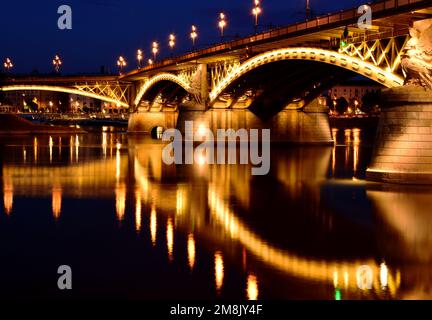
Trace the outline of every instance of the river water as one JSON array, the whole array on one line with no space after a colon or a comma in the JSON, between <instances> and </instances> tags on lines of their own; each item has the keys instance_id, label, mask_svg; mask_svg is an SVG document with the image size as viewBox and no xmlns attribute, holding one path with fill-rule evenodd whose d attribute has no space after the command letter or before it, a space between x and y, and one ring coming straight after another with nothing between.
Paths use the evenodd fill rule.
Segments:
<instances>
[{"instance_id":1,"label":"river water","mask_svg":"<svg viewBox=\"0 0 432 320\"><path fill-rule=\"evenodd\" d=\"M161 156L164 143L141 136L132 136L109 127L83 135L1 137L2 195L3 205L0 214L0 296L7 299L30 298L68 298L202 299L403 299L432 297L432 191L428 188L394 186L365 182L365 171L370 160L374 133L364 129L332 129L337 139L334 146L272 146L270 174L252 177L250 165L164 165ZM60 291L57 286L59 265L72 267L72 290Z\"/></svg>"}]
</instances>

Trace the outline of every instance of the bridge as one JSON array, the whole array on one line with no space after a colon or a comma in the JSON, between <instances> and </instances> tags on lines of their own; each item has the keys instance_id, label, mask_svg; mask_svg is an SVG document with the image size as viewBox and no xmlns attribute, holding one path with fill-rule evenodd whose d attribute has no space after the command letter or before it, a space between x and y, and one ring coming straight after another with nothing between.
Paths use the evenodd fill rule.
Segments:
<instances>
[{"instance_id":1,"label":"bridge","mask_svg":"<svg viewBox=\"0 0 432 320\"><path fill-rule=\"evenodd\" d=\"M22 90L48 90L80 94L130 108L129 131L149 133L160 127L164 128L177 127L183 130L184 121L193 120L201 127L207 127L213 130L220 128L279 128L272 131L272 141L281 141L297 143L329 143L333 141L327 115L327 107L319 97L326 89L347 78L358 75L369 78L393 91L390 102L427 104L416 109L427 115L432 105L431 91L424 92L423 88L432 82L432 67L428 57L432 49L417 52L430 29L432 13L432 3L427 0L384 0L370 4L372 20L370 25L359 25L359 18L364 13L356 8L340 11L232 41L215 45L180 56L165 59L116 77L29 79L12 79L3 84L1 91ZM410 141L432 141L432 133L427 124L418 122L414 126L409 120L413 115L401 107L407 120L398 121L398 127L393 126L395 120L400 118L384 111L384 119L389 114L391 120L380 125L382 143L377 146L370 175L371 179L386 180L389 172L396 173L391 182L403 181L405 171L411 174L414 167L421 168L418 174L432 177L432 167L423 161L432 151L427 145L410 145ZM401 155L405 155L406 167L395 169L393 164L401 160ZM415 83L419 86L411 90L404 85L408 83ZM413 154L408 154L408 149L423 150ZM410 136L397 136L401 132L409 132ZM405 69L403 65L404 57L409 58ZM199 138L199 131L195 127L194 136ZM415 174L409 181L417 179L419 175Z\"/></svg>"},{"instance_id":2,"label":"bridge","mask_svg":"<svg viewBox=\"0 0 432 320\"><path fill-rule=\"evenodd\" d=\"M45 91L58 92L78 95L95 99L115 104L116 106L129 107L129 94L131 83L124 81L120 81L117 76L112 76L98 75L96 76L70 76L62 77L58 76L46 77L16 77L6 80L4 85L0 87L0 91L8 92L11 91Z\"/></svg>"}]
</instances>

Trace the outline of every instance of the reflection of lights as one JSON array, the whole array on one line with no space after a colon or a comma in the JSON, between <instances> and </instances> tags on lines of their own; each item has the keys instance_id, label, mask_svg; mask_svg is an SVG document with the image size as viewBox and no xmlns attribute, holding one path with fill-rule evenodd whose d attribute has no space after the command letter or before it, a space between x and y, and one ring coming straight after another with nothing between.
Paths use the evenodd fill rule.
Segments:
<instances>
[{"instance_id":1,"label":"reflection of lights","mask_svg":"<svg viewBox=\"0 0 432 320\"><path fill-rule=\"evenodd\" d=\"M56 220L60 217L62 204L62 191L61 187L53 187L52 192L52 210L53 216Z\"/></svg>"},{"instance_id":2,"label":"reflection of lights","mask_svg":"<svg viewBox=\"0 0 432 320\"><path fill-rule=\"evenodd\" d=\"M153 246L156 245L157 227L157 223L156 210L154 206L152 206L150 220L150 232L152 244Z\"/></svg>"},{"instance_id":3,"label":"reflection of lights","mask_svg":"<svg viewBox=\"0 0 432 320\"><path fill-rule=\"evenodd\" d=\"M299 277L333 283L335 287L339 285L339 275L346 271L348 274L348 287L358 289L358 276L359 266L365 265L359 261L329 261L306 258L293 254L289 252L272 246L257 236L236 217L224 202L218 195L214 188L210 185L208 195L208 202L211 216L225 229L226 234L234 240L238 240L249 252L268 264L285 272ZM391 294L395 293L399 286L393 277L388 272L388 284ZM378 271L378 267L373 261L369 261L370 269L375 275ZM373 276L371 284L376 291L380 291L381 287L377 282L373 282Z\"/></svg>"},{"instance_id":4,"label":"reflection of lights","mask_svg":"<svg viewBox=\"0 0 432 320\"><path fill-rule=\"evenodd\" d=\"M34 137L34 161L37 162L38 158L38 141L37 137Z\"/></svg>"},{"instance_id":5,"label":"reflection of lights","mask_svg":"<svg viewBox=\"0 0 432 320\"><path fill-rule=\"evenodd\" d=\"M387 287L388 283L388 269L385 263L383 261L380 266L380 282L382 287Z\"/></svg>"},{"instance_id":6,"label":"reflection of lights","mask_svg":"<svg viewBox=\"0 0 432 320\"><path fill-rule=\"evenodd\" d=\"M78 162L79 158L79 150L80 144L78 135L76 135L75 138L75 150L76 156L75 154L76 162Z\"/></svg>"},{"instance_id":7,"label":"reflection of lights","mask_svg":"<svg viewBox=\"0 0 432 320\"><path fill-rule=\"evenodd\" d=\"M337 128L333 128L332 131L332 136L334 140L334 145L332 151L332 172L333 176L335 176L336 164L336 155L337 137L338 130Z\"/></svg>"},{"instance_id":8,"label":"reflection of lights","mask_svg":"<svg viewBox=\"0 0 432 320\"><path fill-rule=\"evenodd\" d=\"M177 189L176 200L176 211L177 215L181 215L183 213L184 207L184 192L180 187Z\"/></svg>"},{"instance_id":9,"label":"reflection of lights","mask_svg":"<svg viewBox=\"0 0 432 320\"><path fill-rule=\"evenodd\" d=\"M117 148L116 153L116 178L118 179L120 178L121 170L121 159L120 150L121 149Z\"/></svg>"},{"instance_id":10,"label":"reflection of lights","mask_svg":"<svg viewBox=\"0 0 432 320\"><path fill-rule=\"evenodd\" d=\"M74 142L73 138L71 135L69 144L70 146L70 161L73 162L73 152L74 148L73 150Z\"/></svg>"},{"instance_id":11,"label":"reflection of lights","mask_svg":"<svg viewBox=\"0 0 432 320\"><path fill-rule=\"evenodd\" d=\"M347 271L345 269L344 274L344 286L347 287L348 287L349 279L349 275Z\"/></svg>"},{"instance_id":12,"label":"reflection of lights","mask_svg":"<svg viewBox=\"0 0 432 320\"><path fill-rule=\"evenodd\" d=\"M107 134L108 133L104 132L102 134L102 145L104 158L106 158L107 150Z\"/></svg>"},{"instance_id":13,"label":"reflection of lights","mask_svg":"<svg viewBox=\"0 0 432 320\"><path fill-rule=\"evenodd\" d=\"M138 233L141 229L141 223L142 219L141 216L142 212L141 205L141 196L138 190L136 193L136 201L135 220L136 230Z\"/></svg>"},{"instance_id":14,"label":"reflection of lights","mask_svg":"<svg viewBox=\"0 0 432 320\"><path fill-rule=\"evenodd\" d=\"M258 284L257 277L254 275L250 274L247 278L247 296L248 300L257 300L258 298Z\"/></svg>"},{"instance_id":15,"label":"reflection of lights","mask_svg":"<svg viewBox=\"0 0 432 320\"><path fill-rule=\"evenodd\" d=\"M361 265L357 270L356 275L357 285L359 289L364 290L368 290L372 289L373 279L374 281L373 272L373 271L371 267L367 265Z\"/></svg>"},{"instance_id":16,"label":"reflection of lights","mask_svg":"<svg viewBox=\"0 0 432 320\"><path fill-rule=\"evenodd\" d=\"M169 260L172 261L173 259L173 252L174 238L174 234L172 218L168 218L167 225L167 247Z\"/></svg>"},{"instance_id":17,"label":"reflection of lights","mask_svg":"<svg viewBox=\"0 0 432 320\"><path fill-rule=\"evenodd\" d=\"M219 291L221 288L223 284L224 272L224 267L222 253L219 251L218 250L215 254L215 279L216 289Z\"/></svg>"},{"instance_id":18,"label":"reflection of lights","mask_svg":"<svg viewBox=\"0 0 432 320\"><path fill-rule=\"evenodd\" d=\"M116 214L118 221L122 221L124 219L126 202L126 186L124 183L117 184L115 189L116 203Z\"/></svg>"},{"instance_id":19,"label":"reflection of lights","mask_svg":"<svg viewBox=\"0 0 432 320\"><path fill-rule=\"evenodd\" d=\"M3 197L5 213L9 216L12 211L13 205L13 186L12 182L10 178L4 178L3 185Z\"/></svg>"},{"instance_id":20,"label":"reflection of lights","mask_svg":"<svg viewBox=\"0 0 432 320\"><path fill-rule=\"evenodd\" d=\"M202 124L198 126L197 133L200 138L203 136L206 136L209 131L209 129L205 126Z\"/></svg>"},{"instance_id":21,"label":"reflection of lights","mask_svg":"<svg viewBox=\"0 0 432 320\"><path fill-rule=\"evenodd\" d=\"M53 139L50 135L49 140L49 151L50 163L52 162L53 150Z\"/></svg>"},{"instance_id":22,"label":"reflection of lights","mask_svg":"<svg viewBox=\"0 0 432 320\"><path fill-rule=\"evenodd\" d=\"M357 170L357 168L359 160L360 139L360 129L353 129L353 135L354 139L353 144L353 151L354 155L353 156L353 168L354 174Z\"/></svg>"},{"instance_id":23,"label":"reflection of lights","mask_svg":"<svg viewBox=\"0 0 432 320\"><path fill-rule=\"evenodd\" d=\"M192 270L194 266L195 262L196 250L194 237L192 232L188 236L187 248L188 256L188 261L190 269Z\"/></svg>"}]
</instances>

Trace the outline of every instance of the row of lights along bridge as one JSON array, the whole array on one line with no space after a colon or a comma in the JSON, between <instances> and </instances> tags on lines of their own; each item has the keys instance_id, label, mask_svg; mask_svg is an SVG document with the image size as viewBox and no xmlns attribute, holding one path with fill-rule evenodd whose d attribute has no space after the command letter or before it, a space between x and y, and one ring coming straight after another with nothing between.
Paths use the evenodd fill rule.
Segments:
<instances>
[{"instance_id":1,"label":"row of lights along bridge","mask_svg":"<svg viewBox=\"0 0 432 320\"><path fill-rule=\"evenodd\" d=\"M261 5L261 0L254 0L254 6L252 10L252 14L254 17L254 23L255 33L258 33L259 17L263 11ZM226 15L223 12L219 14L218 26L220 31L221 42L224 42L225 30L228 25ZM156 60L160 50L158 42L154 41L151 48L152 53L152 57L147 60L148 65L152 65ZM192 50L195 51L196 43L198 36L198 29L196 25L192 25L190 35L192 42ZM52 60L53 66L56 72L59 74L62 63L62 61L59 55L55 55L54 59ZM170 34L168 40L168 45L171 52L171 56L173 56L173 51L176 44L176 38L175 34ZM117 66L121 75L123 70L127 65L126 59L122 56L120 56L117 61ZM136 57L138 68L141 68L144 58L144 54L142 50L138 48ZM9 72L14 67L11 58L6 58L3 65L6 71ZM306 0L306 15L308 19L310 16L310 0Z\"/></svg>"}]
</instances>

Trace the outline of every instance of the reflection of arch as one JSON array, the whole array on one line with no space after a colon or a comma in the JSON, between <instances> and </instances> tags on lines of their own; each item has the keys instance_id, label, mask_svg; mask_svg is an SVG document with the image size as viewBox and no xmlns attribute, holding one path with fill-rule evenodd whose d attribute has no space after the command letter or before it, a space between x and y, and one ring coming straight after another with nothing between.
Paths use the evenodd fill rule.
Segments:
<instances>
[{"instance_id":1,"label":"reflection of arch","mask_svg":"<svg viewBox=\"0 0 432 320\"><path fill-rule=\"evenodd\" d=\"M323 49L311 48L287 48L270 51L256 56L248 60L241 65L235 68L213 88L209 96L212 105L221 93L237 79L254 69L272 62L287 60L303 60L314 61L333 65L350 70L378 82L387 87L395 87L402 86L404 82L403 78L394 73L385 70L370 63L355 57L351 57L337 52Z\"/></svg>"},{"instance_id":2,"label":"reflection of arch","mask_svg":"<svg viewBox=\"0 0 432 320\"><path fill-rule=\"evenodd\" d=\"M48 91L66 93L78 95L96 99L108 102L124 107L129 107L127 103L105 96L77 89L58 86L38 85L13 85L9 86L0 87L0 91Z\"/></svg>"},{"instance_id":3,"label":"reflection of arch","mask_svg":"<svg viewBox=\"0 0 432 320\"><path fill-rule=\"evenodd\" d=\"M161 81L170 81L175 83L182 87L182 88L188 92L192 91L191 90L190 86L185 82L174 74L166 73L161 73L151 78L146 82L145 83L139 91L136 97L134 103L136 107L140 102L142 98L145 94L152 86Z\"/></svg>"},{"instance_id":4,"label":"reflection of arch","mask_svg":"<svg viewBox=\"0 0 432 320\"><path fill-rule=\"evenodd\" d=\"M262 239L241 222L218 195L215 188L210 184L208 194L208 202L211 215L224 229L231 238L237 240L253 254L266 263L278 269L288 273L302 278L320 281L329 283L333 283L335 287L343 287L358 290L358 281L363 282L362 278L363 274L358 272L360 267L364 265L368 266L372 272L372 286L376 293L385 292L385 288L388 288L391 295L394 296L400 284L399 276L394 277L385 265L377 265L374 260L364 261L354 261L322 260L304 257L292 253L275 247L266 241Z\"/></svg>"}]
</instances>

